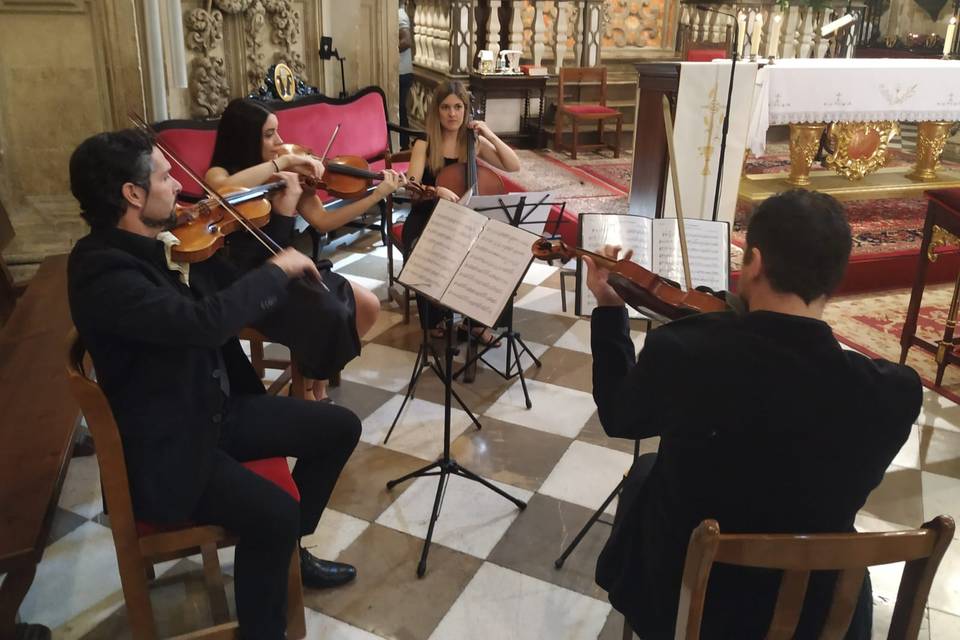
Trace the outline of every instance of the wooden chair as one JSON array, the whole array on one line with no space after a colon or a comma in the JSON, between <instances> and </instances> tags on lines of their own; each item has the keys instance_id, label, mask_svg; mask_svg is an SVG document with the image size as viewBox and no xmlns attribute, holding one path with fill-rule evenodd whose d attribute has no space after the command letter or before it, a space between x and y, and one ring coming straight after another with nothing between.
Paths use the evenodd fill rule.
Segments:
<instances>
[{"instance_id":1,"label":"wooden chair","mask_svg":"<svg viewBox=\"0 0 960 640\"><path fill-rule=\"evenodd\" d=\"M804 535L770 534L721 534L716 520L705 520L691 533L682 580L675 639L699 639L708 580L714 562L740 566L783 570L783 575L767 638L771 640L792 638L800 616L811 571L839 571L830 611L820 636L822 640L843 638L852 619L867 568L871 566L906 561L888 635L889 640L905 640L917 638L929 592L939 564L952 539L955 526L953 519L947 516L939 516L916 530L878 533L851 533ZM624 638L629 637L626 624Z\"/></svg>"},{"instance_id":2,"label":"wooden chair","mask_svg":"<svg viewBox=\"0 0 960 640\"><path fill-rule=\"evenodd\" d=\"M623 114L619 110L606 106L607 96L607 67L561 67L558 78L558 99L555 126L554 147L557 152L565 149L570 151L572 159L576 159L578 151L582 149L590 149L609 148L613 149L616 157L620 157L620 141L622 130ZM600 82L600 96L598 103L567 103L565 94L566 84L571 83ZM579 122L591 123L596 122L598 127L599 143L587 145L579 143ZM609 145L604 143L604 123L611 119L615 120L616 128L615 144ZM573 135L572 146L566 146L563 141L564 118L570 118L573 126Z\"/></svg>"},{"instance_id":3,"label":"wooden chair","mask_svg":"<svg viewBox=\"0 0 960 640\"><path fill-rule=\"evenodd\" d=\"M732 46L732 28L728 25L724 30L724 39L720 41L698 39L694 39L689 25L681 25L678 31L678 46L681 60L696 62L709 62L715 59L722 58L726 59L731 57L730 51ZM740 48L746 43L739 43Z\"/></svg>"},{"instance_id":4,"label":"wooden chair","mask_svg":"<svg viewBox=\"0 0 960 640\"><path fill-rule=\"evenodd\" d=\"M242 329L238 337L242 340L247 340L250 344L250 360L258 376L264 380L266 368L282 370L282 374L267 387L268 394L276 395L282 391L289 382L291 386L291 395L298 398L305 398L306 392L304 378L298 367L293 359L265 358L264 343L269 340L256 329L249 327Z\"/></svg>"},{"instance_id":5,"label":"wooden chair","mask_svg":"<svg viewBox=\"0 0 960 640\"><path fill-rule=\"evenodd\" d=\"M135 520L133 511L120 435L109 405L98 384L88 377L84 364L85 350L75 330L71 330L68 339L67 371L72 392L79 404L95 440L104 498L109 515L130 628L133 638L151 640L157 637L147 582L155 578L154 564L200 553L203 561L204 578L210 595L214 626L177 637L184 639L203 638L238 638L238 624L230 621L225 589L217 553L218 548L236 544L223 528L216 526L190 526L172 529L155 527ZM303 638L306 634L302 587L298 552L295 548L291 558L288 586L287 638ZM296 490L283 457L244 463L252 470L272 480L290 493L286 481Z\"/></svg>"}]
</instances>

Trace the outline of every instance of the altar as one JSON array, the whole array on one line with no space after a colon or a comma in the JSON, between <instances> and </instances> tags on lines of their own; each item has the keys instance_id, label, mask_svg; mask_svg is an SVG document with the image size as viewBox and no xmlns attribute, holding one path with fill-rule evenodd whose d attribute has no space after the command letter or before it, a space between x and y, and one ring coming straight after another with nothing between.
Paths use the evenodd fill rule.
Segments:
<instances>
[{"instance_id":1,"label":"altar","mask_svg":"<svg viewBox=\"0 0 960 640\"><path fill-rule=\"evenodd\" d=\"M883 168L887 144L898 131L898 123L918 123L916 162L910 171L886 172L897 179L884 181L888 187L900 189L914 183L932 183L941 186L960 180L960 174L938 176L939 160L952 124L960 120L960 61L909 59L788 59L765 65L758 70L752 103L748 147L756 157L764 153L769 126L790 125L791 175L784 181L793 186L811 186L810 164L819 149L824 130L828 133L828 152L824 164L851 183ZM844 183L833 180L816 187L840 187Z\"/></svg>"}]
</instances>

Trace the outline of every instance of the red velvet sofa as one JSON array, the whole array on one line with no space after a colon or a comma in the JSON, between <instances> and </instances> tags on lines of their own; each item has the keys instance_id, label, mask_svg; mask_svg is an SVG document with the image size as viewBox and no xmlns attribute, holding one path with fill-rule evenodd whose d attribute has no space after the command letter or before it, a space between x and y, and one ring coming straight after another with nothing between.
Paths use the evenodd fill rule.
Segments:
<instances>
[{"instance_id":1,"label":"red velvet sofa","mask_svg":"<svg viewBox=\"0 0 960 640\"><path fill-rule=\"evenodd\" d=\"M379 87L370 86L345 99L322 96L306 96L291 102L272 101L265 103L278 117L280 134L284 141L308 147L319 153L325 148L337 124L341 125L340 131L329 153L330 157L338 155L359 155L369 162L371 170L376 171L389 167L402 172L408 167L406 162L395 163L391 161L390 125L387 120L385 96ZM217 119L203 120L170 120L153 124L161 141L179 155L192 170L202 176L209 168L216 137ZM575 245L577 238L577 217L568 213L563 214L564 223L560 224L560 207L554 207L550 214L546 231L559 233L567 244ZM195 202L203 196L202 188L175 164L171 173L183 186L182 199ZM508 191L518 192L526 189L509 178L504 179ZM399 227L394 231L396 243L399 247ZM326 201L333 199L321 192L321 197Z\"/></svg>"}]
</instances>

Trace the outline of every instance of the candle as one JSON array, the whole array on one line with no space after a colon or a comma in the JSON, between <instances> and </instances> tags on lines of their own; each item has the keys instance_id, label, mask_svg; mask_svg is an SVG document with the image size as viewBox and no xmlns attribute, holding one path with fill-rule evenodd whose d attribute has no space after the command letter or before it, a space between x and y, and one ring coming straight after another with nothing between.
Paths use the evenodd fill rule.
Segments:
<instances>
[{"instance_id":1,"label":"candle","mask_svg":"<svg viewBox=\"0 0 960 640\"><path fill-rule=\"evenodd\" d=\"M778 48L780 36L782 17L778 12L773 19L773 26L771 35L767 49L767 57L772 59L776 57L778 53Z\"/></svg>"},{"instance_id":2,"label":"candle","mask_svg":"<svg viewBox=\"0 0 960 640\"><path fill-rule=\"evenodd\" d=\"M946 33L943 51L943 56L948 56L952 51L954 39L957 27L957 17L952 17L949 22Z\"/></svg>"},{"instance_id":3,"label":"candle","mask_svg":"<svg viewBox=\"0 0 960 640\"><path fill-rule=\"evenodd\" d=\"M762 15L758 12L755 16L751 40L751 56L757 56L759 53L760 43L762 35L762 30L763 22Z\"/></svg>"},{"instance_id":4,"label":"candle","mask_svg":"<svg viewBox=\"0 0 960 640\"><path fill-rule=\"evenodd\" d=\"M742 51L745 44L746 30L746 14L742 12L738 12L737 19L738 26L737 37L737 41L738 50L736 54L738 58L742 55Z\"/></svg>"}]
</instances>

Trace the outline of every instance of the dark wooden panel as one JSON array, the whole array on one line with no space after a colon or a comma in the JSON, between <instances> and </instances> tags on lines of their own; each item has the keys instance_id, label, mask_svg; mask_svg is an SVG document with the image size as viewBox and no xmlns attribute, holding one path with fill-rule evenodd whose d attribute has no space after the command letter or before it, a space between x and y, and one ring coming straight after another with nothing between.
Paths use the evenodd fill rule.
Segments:
<instances>
[{"instance_id":1,"label":"dark wooden panel","mask_svg":"<svg viewBox=\"0 0 960 640\"><path fill-rule=\"evenodd\" d=\"M660 217L662 213L668 165L666 138L662 113L662 96L675 97L678 89L680 66L674 62L637 63L639 93L637 107L637 121L635 133L632 180L628 210L631 214Z\"/></svg>"}]
</instances>

